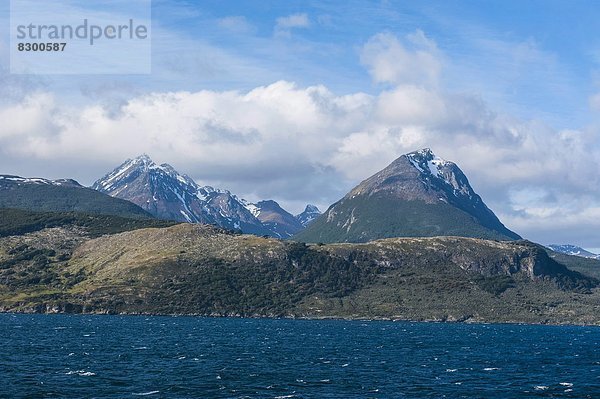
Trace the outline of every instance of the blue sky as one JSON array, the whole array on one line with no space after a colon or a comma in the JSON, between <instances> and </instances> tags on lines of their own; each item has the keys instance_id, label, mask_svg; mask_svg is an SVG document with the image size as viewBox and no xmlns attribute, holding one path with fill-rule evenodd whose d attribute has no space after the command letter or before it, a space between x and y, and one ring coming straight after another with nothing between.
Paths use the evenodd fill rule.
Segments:
<instances>
[{"instance_id":1,"label":"blue sky","mask_svg":"<svg viewBox=\"0 0 600 399\"><path fill-rule=\"evenodd\" d=\"M303 85L324 84L339 94L361 91L372 93L378 91L359 59L359 48L372 36L380 32L389 32L401 37L419 29L436 43L450 62L444 84L447 89L479 93L496 108L526 118L541 118L560 128L590 123L594 116L589 114L588 98L599 89L600 38L592 33L600 16L600 6L594 1L375 1L200 1L154 0L152 9L154 31L152 76L97 77L92 83L89 76L44 79L44 83L66 96L72 97L83 87L124 84L141 92L154 90L249 89L283 79ZM305 15L309 26L286 29L289 35L275 35L277 19L294 14ZM1 12L8 15L8 2L3 2ZM223 21L228 18L232 21L229 29Z\"/></svg>"},{"instance_id":2,"label":"blue sky","mask_svg":"<svg viewBox=\"0 0 600 399\"><path fill-rule=\"evenodd\" d=\"M74 177L88 185L124 159L146 151L159 162L168 162L199 181L228 189L249 199L274 198L292 211L301 210L307 201L325 207L340 198L348 189L405 152L426 146L459 164L483 198L507 225L525 236L543 243L570 243L600 249L600 121L600 36L596 34L600 17L600 4L591 1L194 1L153 0L152 11L152 75L11 75L8 70L8 1L0 3L0 116L22 115L23 124L13 121L0 128L1 172L52 177ZM64 1L60 4L102 8L102 1Z\"/></svg>"}]
</instances>

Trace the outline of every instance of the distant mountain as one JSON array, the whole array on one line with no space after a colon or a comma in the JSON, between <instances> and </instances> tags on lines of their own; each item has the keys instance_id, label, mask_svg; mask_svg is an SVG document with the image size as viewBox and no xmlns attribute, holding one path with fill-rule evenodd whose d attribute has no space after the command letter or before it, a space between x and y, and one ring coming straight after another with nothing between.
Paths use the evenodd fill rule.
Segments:
<instances>
[{"instance_id":1,"label":"distant mountain","mask_svg":"<svg viewBox=\"0 0 600 399\"><path fill-rule=\"evenodd\" d=\"M112 215L131 218L153 218L150 214L131 202L115 198L84 187L74 180L69 179L51 180L40 178L27 178L10 175L0 175L0 208L11 208L42 212L78 212L96 214Z\"/></svg>"},{"instance_id":2,"label":"distant mountain","mask_svg":"<svg viewBox=\"0 0 600 399\"><path fill-rule=\"evenodd\" d=\"M556 244L552 244L547 246L550 249L556 252L571 255L594 259L600 259L600 255L590 252L580 247L574 245L566 244L562 245Z\"/></svg>"},{"instance_id":3,"label":"distant mountain","mask_svg":"<svg viewBox=\"0 0 600 399\"><path fill-rule=\"evenodd\" d=\"M288 238L301 231L304 227L293 215L281 208L279 204L272 200L264 200L254 204L250 203L246 203L246 208L251 211L256 218L262 223L264 227L271 231L276 238Z\"/></svg>"},{"instance_id":4,"label":"distant mountain","mask_svg":"<svg viewBox=\"0 0 600 399\"><path fill-rule=\"evenodd\" d=\"M314 205L308 204L303 212L295 216L295 217L300 223L303 227L306 227L319 216L321 215L321 213L319 209Z\"/></svg>"},{"instance_id":5,"label":"distant mountain","mask_svg":"<svg viewBox=\"0 0 600 399\"><path fill-rule=\"evenodd\" d=\"M264 225L252 212L247 203L226 190L216 189L209 186L201 186L188 176L180 174L169 164L156 165L146 154L133 159L129 159L114 170L93 184L92 188L106 194L133 202L158 218L183 222L212 224L231 230L240 230L246 233L279 237L279 232L273 231Z\"/></svg>"},{"instance_id":6,"label":"distant mountain","mask_svg":"<svg viewBox=\"0 0 600 399\"><path fill-rule=\"evenodd\" d=\"M296 240L307 242L365 242L376 239L394 237L461 236L487 239L510 240L520 239L519 235L506 228L473 190L467 178L456 164L439 158L429 149L424 149L401 156L384 169L362 182L295 237Z\"/></svg>"}]
</instances>

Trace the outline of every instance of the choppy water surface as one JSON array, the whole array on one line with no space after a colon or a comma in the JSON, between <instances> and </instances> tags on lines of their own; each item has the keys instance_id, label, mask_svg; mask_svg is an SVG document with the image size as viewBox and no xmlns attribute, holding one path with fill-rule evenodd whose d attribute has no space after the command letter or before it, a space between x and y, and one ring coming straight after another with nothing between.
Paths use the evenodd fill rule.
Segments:
<instances>
[{"instance_id":1,"label":"choppy water surface","mask_svg":"<svg viewBox=\"0 0 600 399\"><path fill-rule=\"evenodd\" d=\"M0 314L0 398L126 398L130 397L175 398L422 398L430 397L525 398L539 397L600 398L600 327L572 327L381 322L242 319L220 319L185 317L26 315Z\"/></svg>"}]
</instances>

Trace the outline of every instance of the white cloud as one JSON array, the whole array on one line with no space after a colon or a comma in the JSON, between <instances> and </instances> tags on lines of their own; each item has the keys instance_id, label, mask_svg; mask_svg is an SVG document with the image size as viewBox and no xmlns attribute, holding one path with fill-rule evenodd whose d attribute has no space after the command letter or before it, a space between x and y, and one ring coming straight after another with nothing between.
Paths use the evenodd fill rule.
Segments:
<instances>
[{"instance_id":1,"label":"white cloud","mask_svg":"<svg viewBox=\"0 0 600 399\"><path fill-rule=\"evenodd\" d=\"M292 82L280 81L246 91L221 91L173 92L136 95L116 110L102 105L67 107L50 94L38 92L11 106L0 107L0 167L3 173L32 174L55 173L46 177L76 177L89 184L126 158L146 152L160 162L167 162L202 182L222 187L252 199L273 198L296 211L309 201L324 207L340 198L346 191L402 154L423 147L432 147L440 156L457 162L465 172L476 190L509 227L531 239L545 242L569 242L590 247L600 247L598 231L600 227L600 151L597 132L584 130L556 130L538 121L521 120L495 112L481 98L467 94L447 93L432 83L439 79L440 59L431 59L437 51L435 44L418 32L413 37L403 39L428 50L426 58L407 48L401 40L388 34L372 38L365 47L373 64L375 80L398 83L374 95L359 93L337 95L324 86L299 87ZM435 67L423 75L412 75L401 68L389 73L378 67L399 55L409 64Z\"/></svg>"},{"instance_id":2,"label":"white cloud","mask_svg":"<svg viewBox=\"0 0 600 399\"><path fill-rule=\"evenodd\" d=\"M292 29L302 28L306 28L310 26L310 19L306 13L298 13L296 14L292 14L288 16L282 17L277 18L276 23L274 30L276 36L289 36Z\"/></svg>"},{"instance_id":3,"label":"white cloud","mask_svg":"<svg viewBox=\"0 0 600 399\"><path fill-rule=\"evenodd\" d=\"M421 30L407 36L402 40L390 33L380 33L371 38L361 50L361 62L367 67L375 82L397 84L410 84L430 86L437 84L442 67L441 57L435 43L426 37Z\"/></svg>"}]
</instances>

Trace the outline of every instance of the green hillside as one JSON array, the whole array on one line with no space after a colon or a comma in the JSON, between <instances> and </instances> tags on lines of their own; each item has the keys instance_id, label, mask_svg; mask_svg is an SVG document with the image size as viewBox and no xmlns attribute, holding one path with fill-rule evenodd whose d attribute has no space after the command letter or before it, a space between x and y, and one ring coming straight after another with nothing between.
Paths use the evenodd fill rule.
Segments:
<instances>
[{"instance_id":1,"label":"green hillside","mask_svg":"<svg viewBox=\"0 0 600 399\"><path fill-rule=\"evenodd\" d=\"M380 238L407 237L458 236L499 240L512 240L515 236L509 235L510 231L502 232L484 226L473 216L458 208L443 202L431 204L418 200L411 201L401 200L380 195L358 196L352 198L345 198L331 206L335 213L330 219L327 211L313 222L304 230L293 237L295 241L315 243L356 242L366 242Z\"/></svg>"},{"instance_id":2,"label":"green hillside","mask_svg":"<svg viewBox=\"0 0 600 399\"><path fill-rule=\"evenodd\" d=\"M112 234L141 228L154 227L166 227L174 224L174 222L163 221L154 219L131 218L127 218L119 216L107 215L88 214L73 212L36 212L19 209L0 209L0 237L15 235L20 235L35 232L47 228L69 226L76 226L82 228L88 235L93 237L108 234Z\"/></svg>"},{"instance_id":3,"label":"green hillside","mask_svg":"<svg viewBox=\"0 0 600 399\"><path fill-rule=\"evenodd\" d=\"M79 186L24 183L19 184L3 179L0 183L0 208L13 208L44 212L76 212L113 215L125 217L144 218L151 218L151 215L138 206L128 201L112 197L91 189Z\"/></svg>"},{"instance_id":4,"label":"green hillside","mask_svg":"<svg viewBox=\"0 0 600 399\"><path fill-rule=\"evenodd\" d=\"M503 242L455 237L385 239L364 244L308 245L233 233L207 225L180 224L171 227L140 229L92 239L81 236L73 226L45 229L26 235L0 238L0 311L149 314L182 314L224 316L385 318L411 320L456 320L465 321L600 324L597 308L600 298L599 280L570 270L550 258L542 247L523 241Z\"/></svg>"}]
</instances>

